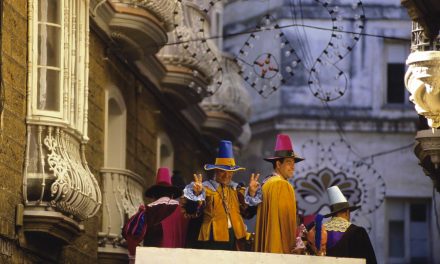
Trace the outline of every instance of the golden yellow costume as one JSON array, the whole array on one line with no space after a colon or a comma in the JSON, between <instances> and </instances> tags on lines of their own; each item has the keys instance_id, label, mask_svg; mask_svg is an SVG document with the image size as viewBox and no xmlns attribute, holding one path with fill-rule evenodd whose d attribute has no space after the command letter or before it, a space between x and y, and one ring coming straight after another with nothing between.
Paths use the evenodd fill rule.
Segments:
<instances>
[{"instance_id":1,"label":"golden yellow costume","mask_svg":"<svg viewBox=\"0 0 440 264\"><path fill-rule=\"evenodd\" d=\"M296 230L296 201L293 186L285 179L279 175L273 175L262 185L262 201L259 205L257 210L255 248L255 251L260 252L283 253L291 253L291 250L295 248Z\"/></svg>"},{"instance_id":2,"label":"golden yellow costume","mask_svg":"<svg viewBox=\"0 0 440 264\"><path fill-rule=\"evenodd\" d=\"M215 192L212 188L205 187L206 195L206 206L204 210L203 220L198 239L200 241L206 241L210 240L210 231L212 230L213 234L212 235L214 241L220 241L225 242L229 241L228 224L228 210L229 212L230 225L232 226L236 239L243 239L246 235L246 231L243 220L240 213L240 207L237 194L241 190L235 190L230 186L222 187L220 184ZM241 189L242 193L244 191L242 187Z\"/></svg>"}]
</instances>

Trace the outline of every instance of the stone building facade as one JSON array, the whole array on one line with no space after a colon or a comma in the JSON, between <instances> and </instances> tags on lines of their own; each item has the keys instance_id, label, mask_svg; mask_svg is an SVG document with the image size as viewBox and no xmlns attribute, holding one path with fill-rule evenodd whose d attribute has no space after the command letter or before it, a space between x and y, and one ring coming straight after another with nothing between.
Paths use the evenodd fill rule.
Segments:
<instances>
[{"instance_id":1,"label":"stone building facade","mask_svg":"<svg viewBox=\"0 0 440 264\"><path fill-rule=\"evenodd\" d=\"M352 204L360 204L363 208L352 214L352 221L368 229L379 263L439 263L438 220L439 201L429 177L425 176L413 151L415 134L422 126L404 84L406 62L411 46L411 20L399 0L387 1L366 0L362 1L309 1L281 0L276 1L229 1L224 13L224 49L236 55L243 64L243 79L249 80L246 86L253 97L251 122L252 138L247 148L243 150L241 162L252 171L261 172L264 177L272 171L270 163L263 162L262 158L272 155L277 133L287 133L293 138L295 151L307 159L295 166L294 184L300 213L306 215L329 212L325 189L337 183ZM285 81L277 88L276 83L257 78L261 71L256 67L262 54L271 54L271 66L278 69ZM239 10L248 10L243 15ZM266 89L272 85L277 89Z\"/></svg>"},{"instance_id":2,"label":"stone building facade","mask_svg":"<svg viewBox=\"0 0 440 264\"><path fill-rule=\"evenodd\" d=\"M121 234L121 228L125 220L144 202L143 190L155 182L155 173L158 167L166 166L183 177L186 182L190 181L193 173L201 171L204 164L213 160L219 138L232 140L238 151L247 144L250 134L248 122L249 114L248 94L241 84L235 82L234 62L219 50L215 42L195 44L188 48L176 44L182 32L189 41L198 37L191 25L193 16L205 18L200 27L207 28L205 35L218 34L210 18L221 11L203 12L203 2L164 0L123 0L119 1L77 0L1 1L2 12L1 57L2 66L0 152L1 207L0 214L0 257L4 263L127 263L127 254ZM204 66L199 63L209 57L213 62ZM231 96L237 101L232 106L229 102Z\"/></svg>"}]
</instances>

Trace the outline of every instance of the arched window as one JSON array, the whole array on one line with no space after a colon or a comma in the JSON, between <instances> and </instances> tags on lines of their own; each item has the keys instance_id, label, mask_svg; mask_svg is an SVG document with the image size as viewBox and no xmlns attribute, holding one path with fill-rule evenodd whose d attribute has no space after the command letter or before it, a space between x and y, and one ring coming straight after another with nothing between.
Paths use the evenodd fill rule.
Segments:
<instances>
[{"instance_id":1,"label":"arched window","mask_svg":"<svg viewBox=\"0 0 440 264\"><path fill-rule=\"evenodd\" d=\"M115 86L110 86L106 91L106 99L105 140L104 166L107 168L125 168L126 162L126 108L124 100L119 90Z\"/></svg>"},{"instance_id":2,"label":"arched window","mask_svg":"<svg viewBox=\"0 0 440 264\"><path fill-rule=\"evenodd\" d=\"M174 163L174 148L170 139L167 134L166 134L162 132L158 134L157 155L157 168L162 167L167 167L171 170L173 169Z\"/></svg>"}]
</instances>

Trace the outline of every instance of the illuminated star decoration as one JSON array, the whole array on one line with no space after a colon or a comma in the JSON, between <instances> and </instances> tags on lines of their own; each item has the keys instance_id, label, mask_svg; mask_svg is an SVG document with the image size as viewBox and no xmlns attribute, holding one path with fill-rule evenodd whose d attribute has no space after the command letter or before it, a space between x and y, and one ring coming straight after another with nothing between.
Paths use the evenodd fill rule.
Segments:
<instances>
[{"instance_id":1,"label":"illuminated star decoration","mask_svg":"<svg viewBox=\"0 0 440 264\"><path fill-rule=\"evenodd\" d=\"M294 48L283 32L278 24L274 23L275 19L267 13L261 20L254 31L249 36L238 52L235 60L241 67L239 73L248 85L257 91L259 95L266 98L274 92L278 90L282 84L285 84L288 80L294 76L294 68L301 62ZM279 48L273 51L267 50L267 47L259 39L274 39ZM282 69L280 64L281 58L283 55L292 59L292 64Z\"/></svg>"}]
</instances>

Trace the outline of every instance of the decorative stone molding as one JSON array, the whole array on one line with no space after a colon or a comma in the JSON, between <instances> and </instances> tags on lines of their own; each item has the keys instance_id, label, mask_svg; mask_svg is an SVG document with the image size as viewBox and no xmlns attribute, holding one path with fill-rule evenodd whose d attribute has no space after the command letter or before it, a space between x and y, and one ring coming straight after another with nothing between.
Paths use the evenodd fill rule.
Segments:
<instances>
[{"instance_id":1,"label":"decorative stone molding","mask_svg":"<svg viewBox=\"0 0 440 264\"><path fill-rule=\"evenodd\" d=\"M103 207L102 228L98 235L99 243L98 253L100 258L106 258L111 255L116 258L126 258L127 254L125 245L125 241L122 237L121 232L123 226L126 220L137 212L139 205L143 204L143 193L146 184L145 179L137 174L125 169L104 168L100 170L104 185L103 194Z\"/></svg>"},{"instance_id":2,"label":"decorative stone molding","mask_svg":"<svg viewBox=\"0 0 440 264\"><path fill-rule=\"evenodd\" d=\"M173 13L175 8L176 8L177 2L176 0L130 0L128 1L126 0L122 2L127 2L136 6L139 6L151 12L159 18L165 25L168 32L175 28L173 27L174 21Z\"/></svg>"},{"instance_id":3,"label":"decorative stone molding","mask_svg":"<svg viewBox=\"0 0 440 264\"><path fill-rule=\"evenodd\" d=\"M420 161L420 165L423 167L425 174L431 178L437 191L440 192L440 131L436 130L422 130L417 132L416 138L416 143L414 148L414 152Z\"/></svg>"},{"instance_id":4,"label":"decorative stone molding","mask_svg":"<svg viewBox=\"0 0 440 264\"><path fill-rule=\"evenodd\" d=\"M407 60L408 69L405 76L405 84L408 90L411 94L410 99L415 105L415 108L418 114L425 116L428 121L428 125L433 128L438 128L440 125L440 51L423 51L419 52L415 52L410 54Z\"/></svg>"},{"instance_id":5,"label":"decorative stone molding","mask_svg":"<svg viewBox=\"0 0 440 264\"><path fill-rule=\"evenodd\" d=\"M59 212L51 211L46 208L42 207L30 207L25 210L23 217L25 225L24 227L26 232L35 232L45 234L54 237L67 244L74 240L79 235L82 228L76 221L69 217Z\"/></svg>"}]
</instances>

